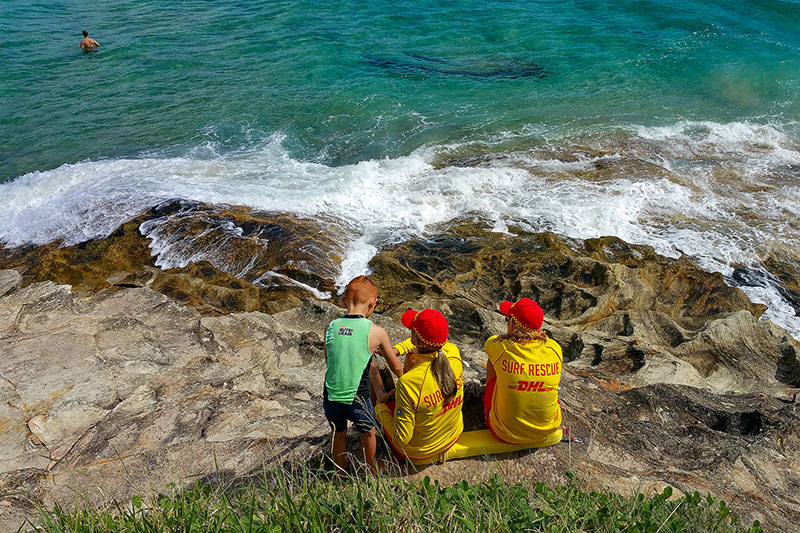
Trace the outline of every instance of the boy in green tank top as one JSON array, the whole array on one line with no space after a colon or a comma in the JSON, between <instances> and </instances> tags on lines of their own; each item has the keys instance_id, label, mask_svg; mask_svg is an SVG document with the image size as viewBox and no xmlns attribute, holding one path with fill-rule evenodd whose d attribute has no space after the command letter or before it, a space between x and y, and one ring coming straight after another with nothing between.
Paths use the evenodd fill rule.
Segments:
<instances>
[{"instance_id":1,"label":"boy in green tank top","mask_svg":"<svg viewBox=\"0 0 800 533\"><path fill-rule=\"evenodd\" d=\"M396 355L386 331L369 320L377 303L377 287L371 279L365 276L358 276L349 282L344 293L343 302L348 311L344 317L332 321L327 327L325 337L325 354L327 366L323 391L323 406L326 418L332 427L332 453L335 464L342 469L347 467L345 440L348 420L353 422L360 434L362 454L372 470L376 470L375 458L376 442L374 417L369 388L369 369L372 354L380 348L392 371L399 377L403 372L403 365Z\"/></svg>"}]
</instances>

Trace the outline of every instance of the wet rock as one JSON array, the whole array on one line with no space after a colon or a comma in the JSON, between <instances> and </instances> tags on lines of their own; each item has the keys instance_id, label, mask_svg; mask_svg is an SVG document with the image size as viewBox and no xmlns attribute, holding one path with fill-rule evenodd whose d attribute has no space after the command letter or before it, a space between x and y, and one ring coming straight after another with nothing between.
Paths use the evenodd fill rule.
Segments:
<instances>
[{"instance_id":1,"label":"wet rock","mask_svg":"<svg viewBox=\"0 0 800 533\"><path fill-rule=\"evenodd\" d=\"M344 228L341 224L272 213L256 213L246 208L220 207L177 200L162 203L136 219L123 225L108 237L61 248L58 243L0 250L0 268L15 268L21 271L23 284L47 280L70 285L81 294L148 286L184 304L192 305L208 315L251 311L276 312L300 305L301 299L314 295L323 298L332 291L341 259Z\"/></svg>"},{"instance_id":2,"label":"wet rock","mask_svg":"<svg viewBox=\"0 0 800 533\"><path fill-rule=\"evenodd\" d=\"M800 317L800 274L800 258L795 257L789 253L780 253L776 252L764 259L765 268L774 276L779 280L778 289L780 293L792 307L795 311L796 315Z\"/></svg>"},{"instance_id":3,"label":"wet rock","mask_svg":"<svg viewBox=\"0 0 800 533\"><path fill-rule=\"evenodd\" d=\"M442 310L450 321L453 338L465 345L505 330L501 315L494 311L502 300L527 296L537 300L545 311L545 329L563 346L566 361L604 376L637 386L654 383L680 383L723 391L766 391L779 395L787 385L774 377L782 356L779 339L786 333L771 323L757 320L766 307L752 303L742 291L728 285L720 274L705 272L685 258L671 259L656 254L651 247L631 245L613 236L582 241L563 238L549 233L532 233L516 228L513 234L497 233L474 221L461 221L440 227L429 239L418 238L385 250L373 259L374 276L381 290L381 311L397 318L405 309L429 306ZM468 350L467 358L477 361L484 357L479 346L476 351Z\"/></svg>"}]
</instances>

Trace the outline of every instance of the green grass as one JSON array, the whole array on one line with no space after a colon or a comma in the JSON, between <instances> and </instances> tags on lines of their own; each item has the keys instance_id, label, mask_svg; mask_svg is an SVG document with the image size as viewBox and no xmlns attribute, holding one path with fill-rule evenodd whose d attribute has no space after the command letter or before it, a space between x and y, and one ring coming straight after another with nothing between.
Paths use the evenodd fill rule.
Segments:
<instances>
[{"instance_id":1,"label":"green grass","mask_svg":"<svg viewBox=\"0 0 800 533\"><path fill-rule=\"evenodd\" d=\"M481 483L471 484L463 481L452 486L443 486L427 477L416 483L388 477L350 477L342 479L330 474L301 469L295 472L265 471L261 479L244 487L237 488L200 484L168 494L154 494L144 499L135 496L128 504L93 510L83 508L42 510L31 524L38 532L99 532L104 531L171 532L394 531L423 531L427 532L484 531L613 532L762 531L757 522L748 528L740 526L724 502L697 493L670 500L673 491L668 487L659 495L624 498L616 494L584 491L568 472L570 483L563 487L550 488L539 482L528 486L506 483L495 477Z\"/></svg>"}]
</instances>

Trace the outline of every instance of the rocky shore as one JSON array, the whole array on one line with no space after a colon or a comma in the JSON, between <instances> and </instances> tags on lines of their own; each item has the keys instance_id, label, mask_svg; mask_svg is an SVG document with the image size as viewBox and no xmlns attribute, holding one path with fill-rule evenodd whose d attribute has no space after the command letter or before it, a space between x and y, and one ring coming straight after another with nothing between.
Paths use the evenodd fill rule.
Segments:
<instances>
[{"instance_id":1,"label":"rocky shore","mask_svg":"<svg viewBox=\"0 0 800 533\"><path fill-rule=\"evenodd\" d=\"M334 293L334 278L344 253L330 224L284 215L173 202L158 207L102 239L69 247L49 246L0 250L0 353L0 528L15 530L36 505L111 502L141 492L225 477L246 479L267 464L320 460L329 432L321 410L323 327L343 311L323 293ZM480 428L485 337L503 331L503 318L493 310L499 301L524 296L535 298L545 310L545 330L564 347L565 363L561 392L566 426L583 440L529 452L448 462L427 468L423 473L446 482L458 479L480 480L497 473L512 479L565 483L568 469L593 488L624 493L659 491L667 484L680 491L709 492L728 501L743 520L758 520L769 529L791 531L800 523L800 449L797 392L800 382L799 344L781 328L758 317L765 311L718 275L703 271L686 258L670 259L614 238L571 240L548 233L494 233L479 220L461 220L433 230L429 239L416 239L384 249L370 262L381 293L378 321L395 340L405 338L398 317L406 308L436 307L447 316L465 361L465 418L469 429ZM156 238L194 248L197 262L163 271L151 249ZM228 246L228 264L201 259L204 248ZM219 233L221 222L236 225L235 239ZM147 229L160 219L158 236Z\"/></svg>"}]
</instances>

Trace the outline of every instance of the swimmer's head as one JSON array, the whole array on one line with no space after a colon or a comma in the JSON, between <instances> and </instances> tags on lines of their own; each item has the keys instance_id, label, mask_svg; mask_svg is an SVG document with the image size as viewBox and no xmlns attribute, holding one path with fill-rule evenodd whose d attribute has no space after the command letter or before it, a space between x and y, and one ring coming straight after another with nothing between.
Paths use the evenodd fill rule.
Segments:
<instances>
[{"instance_id":1,"label":"swimmer's head","mask_svg":"<svg viewBox=\"0 0 800 533\"><path fill-rule=\"evenodd\" d=\"M82 31L83 38L84 37L88 37L88 32L84 30L85 31Z\"/></svg>"},{"instance_id":2,"label":"swimmer's head","mask_svg":"<svg viewBox=\"0 0 800 533\"><path fill-rule=\"evenodd\" d=\"M349 282L345 290L343 298L343 303L349 307L353 305L370 304L373 309L377 302L378 291L377 287L373 281L368 277L363 275L355 278Z\"/></svg>"}]
</instances>

